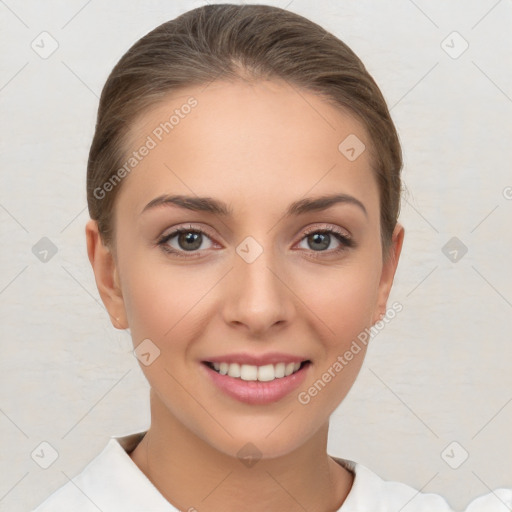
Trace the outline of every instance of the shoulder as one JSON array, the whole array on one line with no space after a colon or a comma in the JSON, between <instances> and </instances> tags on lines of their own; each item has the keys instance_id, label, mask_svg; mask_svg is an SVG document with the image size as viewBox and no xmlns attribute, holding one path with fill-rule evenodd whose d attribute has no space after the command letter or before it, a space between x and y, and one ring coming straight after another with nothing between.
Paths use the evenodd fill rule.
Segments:
<instances>
[{"instance_id":1,"label":"shoulder","mask_svg":"<svg viewBox=\"0 0 512 512\"><path fill-rule=\"evenodd\" d=\"M363 465L355 462L333 457L339 463L354 473L354 481L351 489L339 512L361 512L369 510L373 512L395 512L399 510L403 512L453 512L444 498L439 495L430 493L423 493L404 483L385 480Z\"/></svg>"},{"instance_id":2,"label":"shoulder","mask_svg":"<svg viewBox=\"0 0 512 512\"><path fill-rule=\"evenodd\" d=\"M138 432L127 436L110 439L102 451L76 476L66 483L52 494L32 512L97 512L101 510L105 512L158 512L175 510L164 498L130 458L129 454L146 432Z\"/></svg>"},{"instance_id":3,"label":"shoulder","mask_svg":"<svg viewBox=\"0 0 512 512\"><path fill-rule=\"evenodd\" d=\"M53 493L42 503L31 512L57 512L69 510L73 510L77 512L98 512L98 508L93 502L88 500L85 494L84 494L76 487L70 481L58 489Z\"/></svg>"},{"instance_id":4,"label":"shoulder","mask_svg":"<svg viewBox=\"0 0 512 512\"><path fill-rule=\"evenodd\" d=\"M487 494L474 499L465 510L465 512L509 512L512 508L512 488L499 488Z\"/></svg>"}]
</instances>

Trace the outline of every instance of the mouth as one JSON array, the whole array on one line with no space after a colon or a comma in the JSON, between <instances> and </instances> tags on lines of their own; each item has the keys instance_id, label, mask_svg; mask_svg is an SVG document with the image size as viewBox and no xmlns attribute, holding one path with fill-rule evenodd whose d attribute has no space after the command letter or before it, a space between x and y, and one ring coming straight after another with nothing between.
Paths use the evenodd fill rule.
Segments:
<instances>
[{"instance_id":1,"label":"mouth","mask_svg":"<svg viewBox=\"0 0 512 512\"><path fill-rule=\"evenodd\" d=\"M307 365L311 364L311 360L305 360L301 362L290 363L280 362L276 364L256 365L235 363L203 361L203 364L220 375L224 375L241 380L246 381L270 382L278 379L282 379L293 375L301 370Z\"/></svg>"},{"instance_id":2,"label":"mouth","mask_svg":"<svg viewBox=\"0 0 512 512\"><path fill-rule=\"evenodd\" d=\"M307 377L308 371L312 363L309 359L298 362L277 362L270 364L258 365L219 361L202 361L200 365L209 382L227 396L240 402L251 405L267 405L279 401L292 394L298 387L302 385Z\"/></svg>"}]
</instances>

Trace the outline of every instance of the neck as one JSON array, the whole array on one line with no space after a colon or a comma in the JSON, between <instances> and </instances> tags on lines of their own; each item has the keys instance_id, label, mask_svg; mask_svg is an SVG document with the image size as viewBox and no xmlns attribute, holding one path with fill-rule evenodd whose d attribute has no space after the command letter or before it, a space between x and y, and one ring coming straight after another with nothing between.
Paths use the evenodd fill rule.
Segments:
<instances>
[{"instance_id":1,"label":"neck","mask_svg":"<svg viewBox=\"0 0 512 512\"><path fill-rule=\"evenodd\" d=\"M232 512L241 510L274 512L334 512L340 508L350 490L354 475L333 460L326 452L328 423L296 450L285 455L270 459L266 458L250 462L222 453L197 436L171 415L162 403L152 395L151 405L152 425L143 439L130 455L133 461L167 500L178 509L184 511L219 512Z\"/></svg>"}]
</instances>

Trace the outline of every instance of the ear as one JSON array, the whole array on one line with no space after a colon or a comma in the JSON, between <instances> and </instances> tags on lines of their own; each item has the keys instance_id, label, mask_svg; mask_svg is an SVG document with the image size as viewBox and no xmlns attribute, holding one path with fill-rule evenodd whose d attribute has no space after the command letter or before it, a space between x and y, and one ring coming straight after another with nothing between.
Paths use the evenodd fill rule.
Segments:
<instances>
[{"instance_id":1,"label":"ear","mask_svg":"<svg viewBox=\"0 0 512 512\"><path fill-rule=\"evenodd\" d=\"M96 284L100 295L109 315L113 326L118 329L124 329L128 328L124 301L119 281L117 266L114 257L109 248L104 245L98 229L97 222L93 220L89 220L86 225L86 237L88 257L94 272Z\"/></svg>"},{"instance_id":2,"label":"ear","mask_svg":"<svg viewBox=\"0 0 512 512\"><path fill-rule=\"evenodd\" d=\"M404 236L404 227L397 223L393 232L392 237L391 246L389 247L387 256L384 261L378 291L378 298L373 320L371 324L374 324L385 315L387 308L387 301L389 296L402 248Z\"/></svg>"}]
</instances>

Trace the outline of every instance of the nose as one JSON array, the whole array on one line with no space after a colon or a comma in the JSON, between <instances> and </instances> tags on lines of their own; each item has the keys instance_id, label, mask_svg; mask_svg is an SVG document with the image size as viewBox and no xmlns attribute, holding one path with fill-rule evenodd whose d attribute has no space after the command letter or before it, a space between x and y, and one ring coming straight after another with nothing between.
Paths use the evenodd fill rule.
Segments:
<instances>
[{"instance_id":1,"label":"nose","mask_svg":"<svg viewBox=\"0 0 512 512\"><path fill-rule=\"evenodd\" d=\"M226 284L226 297L223 302L224 306L223 314L225 322L239 329L246 331L246 335L257 337L268 337L269 330L289 324L295 312L292 292L287 284L287 276L271 250L265 250L253 261L245 259L236 252L234 256L235 260L233 269Z\"/></svg>"}]
</instances>

